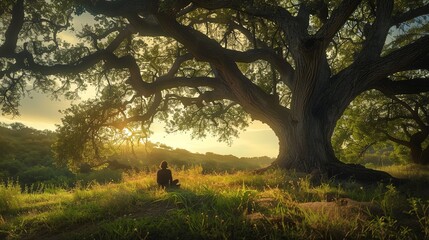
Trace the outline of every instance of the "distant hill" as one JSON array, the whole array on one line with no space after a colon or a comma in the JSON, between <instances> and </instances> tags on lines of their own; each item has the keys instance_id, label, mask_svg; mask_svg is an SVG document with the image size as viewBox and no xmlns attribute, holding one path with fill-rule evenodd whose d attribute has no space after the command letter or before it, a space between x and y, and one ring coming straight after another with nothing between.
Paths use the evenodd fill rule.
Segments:
<instances>
[{"instance_id":1,"label":"distant hill","mask_svg":"<svg viewBox=\"0 0 429 240\"><path fill-rule=\"evenodd\" d=\"M55 166L52 152L51 151L51 146L57 136L54 132L46 130L42 131L30 128L20 123L16 123L8 124L0 123L0 181L18 180L23 185L30 185L37 182L54 183L63 182L73 177L73 173L66 168Z\"/></svg>"},{"instance_id":2,"label":"distant hill","mask_svg":"<svg viewBox=\"0 0 429 240\"><path fill-rule=\"evenodd\" d=\"M161 161L165 161L169 162L169 165L178 168L186 168L197 165L202 166L205 172L222 171L226 171L230 172L238 170L251 170L266 167L275 160L266 156L262 157L240 158L233 155L222 155L210 152L203 154L190 152L184 149L176 149L160 144L151 144L150 148L144 145L136 148L131 151L114 154L110 159L131 166L136 169L145 170L159 165Z\"/></svg>"}]
</instances>

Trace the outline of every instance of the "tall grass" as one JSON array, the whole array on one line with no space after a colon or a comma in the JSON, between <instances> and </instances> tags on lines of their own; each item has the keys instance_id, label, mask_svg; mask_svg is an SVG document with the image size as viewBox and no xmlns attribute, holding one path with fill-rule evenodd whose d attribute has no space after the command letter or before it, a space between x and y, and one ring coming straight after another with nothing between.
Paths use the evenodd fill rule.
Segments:
<instances>
[{"instance_id":1,"label":"tall grass","mask_svg":"<svg viewBox=\"0 0 429 240\"><path fill-rule=\"evenodd\" d=\"M424 201L424 200L417 198L413 198L409 199L409 200L411 207L411 208L408 213L411 215L415 216L420 226L420 227L425 239L429 239L429 200Z\"/></svg>"},{"instance_id":2,"label":"tall grass","mask_svg":"<svg viewBox=\"0 0 429 240\"><path fill-rule=\"evenodd\" d=\"M77 184L73 189L47 188L34 192L21 191L17 183L0 184L0 238L11 239L42 239L46 238L59 239L344 239L421 239L428 238L429 200L417 192L413 195L406 191L409 186L397 187L382 184L369 186L351 182L326 181L316 186L312 184L309 177L300 173L276 170L257 175L246 172L204 174L200 165L190 169L173 169L174 178L179 178L182 184L181 188L164 190L157 187L155 180L155 172L130 174L121 176L123 182L102 184L95 182ZM351 204L342 206L341 198L352 199L357 202L364 202L381 211L375 212L370 208L354 208ZM327 196L333 196L334 202L327 202Z\"/></svg>"},{"instance_id":3,"label":"tall grass","mask_svg":"<svg viewBox=\"0 0 429 240\"><path fill-rule=\"evenodd\" d=\"M19 196L21 192L21 188L17 182L9 181L5 183L0 182L0 214L7 212L11 212L19 207L19 200L18 196Z\"/></svg>"},{"instance_id":4,"label":"tall grass","mask_svg":"<svg viewBox=\"0 0 429 240\"><path fill-rule=\"evenodd\" d=\"M394 176L399 178L410 179L428 179L429 177L429 166L425 166L412 164L409 164L405 165L391 165L382 167L378 167L377 169L388 172Z\"/></svg>"}]
</instances>

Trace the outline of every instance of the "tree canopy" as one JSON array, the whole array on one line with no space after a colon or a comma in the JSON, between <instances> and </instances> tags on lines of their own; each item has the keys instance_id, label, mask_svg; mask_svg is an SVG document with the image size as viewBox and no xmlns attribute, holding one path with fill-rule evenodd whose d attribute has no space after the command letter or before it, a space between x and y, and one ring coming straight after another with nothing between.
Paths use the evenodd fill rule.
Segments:
<instances>
[{"instance_id":1,"label":"tree canopy","mask_svg":"<svg viewBox=\"0 0 429 240\"><path fill-rule=\"evenodd\" d=\"M271 127L279 139L279 155L274 165L308 172L317 169L335 176L359 175L363 178L369 177L363 172L370 172L376 178L386 178L385 174L364 170L339 162L332 148L331 139L336 123L352 100L368 90L377 89L390 96L401 94L414 94L429 91L429 83L422 71L429 69L428 1L417 1L388 0L298 1L244 0L231 1L219 0L150 0L144 1L122 0L111 1L103 0L48 1L40 0L11 0L2 2L0 32L4 33L0 41L1 76L0 101L3 113L15 113L20 99L29 88L73 98L81 90L93 84L99 89L101 97L69 111L60 130L63 139L81 137L81 145L89 144L95 152L97 143L107 131L121 131L129 125L146 129L153 119L165 121L170 131L191 130L196 137L203 137L208 133L214 133L222 140L230 140L253 119L259 120ZM408 79L397 79L396 74L411 72ZM72 160L71 155L64 154L64 161ZM80 27L79 22L84 19L89 23ZM69 141L65 140L59 149L64 149ZM73 117L82 119L76 122Z\"/></svg>"},{"instance_id":2,"label":"tree canopy","mask_svg":"<svg viewBox=\"0 0 429 240\"><path fill-rule=\"evenodd\" d=\"M356 159L363 156L367 150L377 151L379 155L389 149L392 153L389 157L393 159L395 158L399 161L425 165L429 164L429 156L427 155L429 151L429 117L428 113L429 107L429 98L427 93L423 93L416 95L407 95L391 96L387 97L378 92L369 92L362 95L353 102L346 111L339 123L333 139L334 144L336 148L343 156L346 159L350 157Z\"/></svg>"}]
</instances>

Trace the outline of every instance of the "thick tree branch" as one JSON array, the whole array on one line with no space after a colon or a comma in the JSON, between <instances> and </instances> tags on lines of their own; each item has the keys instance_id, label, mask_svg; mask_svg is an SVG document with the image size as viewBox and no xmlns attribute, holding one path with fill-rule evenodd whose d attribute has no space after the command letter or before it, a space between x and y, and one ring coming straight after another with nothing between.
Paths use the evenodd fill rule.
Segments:
<instances>
[{"instance_id":1,"label":"thick tree branch","mask_svg":"<svg viewBox=\"0 0 429 240\"><path fill-rule=\"evenodd\" d=\"M91 0L79 0L78 2L84 6L89 12L95 15L102 14L111 17L122 17L127 16L131 14L139 14L137 13L146 14L150 14L156 12L158 9L158 1L154 0L149 0L141 1L131 0L133 1L125 0L112 1L106 0L99 0L95 1Z\"/></svg>"},{"instance_id":2,"label":"thick tree branch","mask_svg":"<svg viewBox=\"0 0 429 240\"><path fill-rule=\"evenodd\" d=\"M73 63L67 64L43 65L35 62L32 55L29 51L25 50L20 53L18 53L16 58L17 60L16 67L33 71L45 75L64 74L79 73L84 71L94 66L94 65L102 60L105 60L111 57L112 53L120 44L123 40L130 36L132 32L126 29L121 32L118 35L106 48L105 50L100 50L93 53L89 55L82 57L77 61Z\"/></svg>"},{"instance_id":3,"label":"thick tree branch","mask_svg":"<svg viewBox=\"0 0 429 240\"><path fill-rule=\"evenodd\" d=\"M154 93L153 89L151 88L149 83L143 81L140 71L140 69L135 59L131 55L127 55L119 58L113 54L109 54L106 65L109 68L113 68L122 69L127 68L130 75L126 82L131 85L138 94L143 96L148 97Z\"/></svg>"},{"instance_id":4,"label":"thick tree branch","mask_svg":"<svg viewBox=\"0 0 429 240\"><path fill-rule=\"evenodd\" d=\"M334 10L330 17L325 23L318 31L315 35L315 39L323 39L323 45L325 49L332 39L342 26L343 26L350 16L355 10L359 4L360 4L361 0L343 0L336 10Z\"/></svg>"},{"instance_id":5,"label":"thick tree branch","mask_svg":"<svg viewBox=\"0 0 429 240\"><path fill-rule=\"evenodd\" d=\"M424 5L424 6L413 9L393 17L392 25L394 25L398 26L402 23L413 19L424 15L428 15L429 13L429 4Z\"/></svg>"},{"instance_id":6,"label":"thick tree branch","mask_svg":"<svg viewBox=\"0 0 429 240\"><path fill-rule=\"evenodd\" d=\"M429 52L426 56L418 60L417 60L408 67L408 70L413 70L424 69L429 70Z\"/></svg>"},{"instance_id":7,"label":"thick tree branch","mask_svg":"<svg viewBox=\"0 0 429 240\"><path fill-rule=\"evenodd\" d=\"M98 41L103 39L115 32L122 32L124 29L121 27L115 27L113 28L107 29L107 30L100 34L97 34L88 30L89 31L85 31L81 34L77 35L78 37L83 38L90 38L94 46L97 50L99 50L98 45Z\"/></svg>"},{"instance_id":8,"label":"thick tree branch","mask_svg":"<svg viewBox=\"0 0 429 240\"><path fill-rule=\"evenodd\" d=\"M9 69L6 69L6 71L0 72L0 76L10 73L15 72L21 69L25 69L28 70L45 75L66 74L76 74L85 71L93 66L102 60L106 60L111 57L113 51L115 51L123 41L133 33L128 27L118 34L112 42L103 50L99 50L86 56L81 57L80 59L72 63L64 64L44 65L36 62L32 54L26 48L22 51L18 53L14 53L13 56L15 59L16 63L12 65Z\"/></svg>"},{"instance_id":9,"label":"thick tree branch","mask_svg":"<svg viewBox=\"0 0 429 240\"><path fill-rule=\"evenodd\" d=\"M157 80L150 84L151 88L157 91L165 90L180 87L189 87L193 88L204 87L209 87L218 91L224 92L224 97L227 99L234 99L234 96L231 94L226 85L223 84L219 79L207 77L194 77L190 78L182 77L174 77L170 78L164 78Z\"/></svg>"},{"instance_id":10,"label":"thick tree branch","mask_svg":"<svg viewBox=\"0 0 429 240\"><path fill-rule=\"evenodd\" d=\"M393 95L389 96L388 97L399 104L407 110L411 115L413 119L418 125L420 128L421 129L425 129L426 127L425 123L423 121L419 115L418 110L419 109L414 109L406 102Z\"/></svg>"},{"instance_id":11,"label":"thick tree branch","mask_svg":"<svg viewBox=\"0 0 429 240\"><path fill-rule=\"evenodd\" d=\"M322 23L325 24L328 18L328 7L327 3L323 0L317 0L319 1L315 1L307 2L307 7L309 10L310 14L317 16Z\"/></svg>"},{"instance_id":12,"label":"thick tree branch","mask_svg":"<svg viewBox=\"0 0 429 240\"><path fill-rule=\"evenodd\" d=\"M281 19L288 21L295 21L295 18L288 11L281 7L276 5L271 5L266 3L260 2L254 3L254 1L248 0L237 0L233 1L227 0L194 0L192 1L197 7L204 8L210 10L214 10L218 9L227 8L233 9L244 12L250 15L261 17L272 21L277 22Z\"/></svg>"},{"instance_id":13,"label":"thick tree branch","mask_svg":"<svg viewBox=\"0 0 429 240\"><path fill-rule=\"evenodd\" d=\"M410 137L411 139L412 135L409 131L407 126L404 122L402 125L401 123L401 128L402 128L405 134L409 139Z\"/></svg>"},{"instance_id":14,"label":"thick tree branch","mask_svg":"<svg viewBox=\"0 0 429 240\"><path fill-rule=\"evenodd\" d=\"M176 58L172 66L168 72L168 73L163 76L159 77L159 79L164 78L169 78L174 77L174 76L180 68L181 64L187 61L192 59L193 58L192 54L188 53L186 54L185 54Z\"/></svg>"},{"instance_id":15,"label":"thick tree branch","mask_svg":"<svg viewBox=\"0 0 429 240\"><path fill-rule=\"evenodd\" d=\"M254 49L243 52L232 50L225 50L225 53L232 59L237 62L251 63L257 60L264 60L270 63L281 75L281 79L287 86L291 87L294 74L294 70L290 64L284 59L277 55L273 50L269 49Z\"/></svg>"},{"instance_id":16,"label":"thick tree branch","mask_svg":"<svg viewBox=\"0 0 429 240\"><path fill-rule=\"evenodd\" d=\"M229 91L226 85L224 85L220 79L208 77L176 77L174 76L180 68L181 64L193 58L192 54L188 53L181 56L177 57L175 61L170 69L167 74L161 76L156 78L154 82L150 83L152 89L158 91L180 87L189 87L193 88L204 87L209 87L225 93L225 99L234 99L233 95L229 93Z\"/></svg>"},{"instance_id":17,"label":"thick tree branch","mask_svg":"<svg viewBox=\"0 0 429 240\"><path fill-rule=\"evenodd\" d=\"M270 109L276 106L281 106L273 104L274 98L266 93L242 74L233 60L226 54L224 49L214 40L209 38L200 32L189 27L182 26L176 21L170 17L162 14L158 14L157 18L164 30L174 37L177 41L181 43L198 59L209 62L217 69L221 77L220 79L226 84L239 102L244 108L255 116L266 119L266 116L270 114ZM274 114L278 114L280 110L284 114L288 114L284 108L271 112Z\"/></svg>"},{"instance_id":18,"label":"thick tree branch","mask_svg":"<svg viewBox=\"0 0 429 240\"><path fill-rule=\"evenodd\" d=\"M76 74L84 71L92 67L97 63L106 57L108 53L104 50L100 50L92 54L85 56L81 58L77 61L69 64L56 64L51 66L49 65L42 65L34 61L32 54L27 51L20 52L17 57L20 68L29 70L38 73L45 75L66 74L70 74L74 73Z\"/></svg>"},{"instance_id":19,"label":"thick tree branch","mask_svg":"<svg viewBox=\"0 0 429 240\"><path fill-rule=\"evenodd\" d=\"M4 43L0 47L0 57L13 57L18 39L19 32L21 31L24 21L24 0L18 0L13 7L12 12L12 18L10 23L5 33L5 39Z\"/></svg>"},{"instance_id":20,"label":"thick tree branch","mask_svg":"<svg viewBox=\"0 0 429 240\"><path fill-rule=\"evenodd\" d=\"M277 5L273 5L259 1L255 2L251 0L239 0L235 1L223 0L194 0L193 2L196 6L210 10L214 10L223 8L227 8L236 10L242 13L249 14L247 15L263 18L278 24L286 34L286 38L291 45L297 46L303 38L308 37L307 28L308 23L304 24L301 22L288 11L284 8Z\"/></svg>"},{"instance_id":21,"label":"thick tree branch","mask_svg":"<svg viewBox=\"0 0 429 240\"><path fill-rule=\"evenodd\" d=\"M238 30L240 32L251 42L255 42L255 49L249 50L243 52L227 49L226 48L225 53L232 59L237 62L251 63L257 60L264 60L268 62L280 73L281 77L281 81L291 88L294 75L294 70L290 64L273 50L264 42L258 39L256 39L254 34L249 30L243 26L231 20L227 24L234 29ZM209 19L210 22L224 23L219 21L216 19Z\"/></svg>"},{"instance_id":22,"label":"thick tree branch","mask_svg":"<svg viewBox=\"0 0 429 240\"><path fill-rule=\"evenodd\" d=\"M176 15L176 17L180 17L185 15L189 13L190 12L191 12L196 9L196 6L192 3L190 3L190 4L183 8L179 11L178 12Z\"/></svg>"},{"instance_id":23,"label":"thick tree branch","mask_svg":"<svg viewBox=\"0 0 429 240\"><path fill-rule=\"evenodd\" d=\"M374 87L374 89L376 89L383 93L384 95L388 96L404 94L416 94L425 92L429 92L429 78L416 78L408 80L394 81L388 78L385 78L377 83Z\"/></svg>"},{"instance_id":24,"label":"thick tree branch","mask_svg":"<svg viewBox=\"0 0 429 240\"><path fill-rule=\"evenodd\" d=\"M230 95L228 93L221 90L211 90L213 91L208 91L202 92L196 97L187 97L179 96L175 94L167 94L165 97L166 101L173 100L177 100L181 102L185 107L192 105L196 105L197 107L201 108L205 105L203 104L206 103L224 100L226 99L234 101L233 100L235 99L229 99Z\"/></svg>"},{"instance_id":25,"label":"thick tree branch","mask_svg":"<svg viewBox=\"0 0 429 240\"><path fill-rule=\"evenodd\" d=\"M139 17L137 14L128 14L127 17L130 23L141 36L151 36L155 37L156 36L168 36L162 29L160 25L153 20L153 21Z\"/></svg>"},{"instance_id":26,"label":"thick tree branch","mask_svg":"<svg viewBox=\"0 0 429 240\"><path fill-rule=\"evenodd\" d=\"M372 25L368 27L368 30L365 34L365 40L362 49L357 58L356 62L367 62L372 61L378 58L381 53L391 26L391 16L393 9L393 0L378 0L377 3L376 13L376 17L375 21Z\"/></svg>"},{"instance_id":27,"label":"thick tree branch","mask_svg":"<svg viewBox=\"0 0 429 240\"><path fill-rule=\"evenodd\" d=\"M371 66L368 66L364 63L359 63L368 67L370 75L369 81L379 81L394 73L408 70L416 68L415 63L428 58L429 50L429 35L422 37L414 42L394 51L385 56L380 58L372 63Z\"/></svg>"},{"instance_id":28,"label":"thick tree branch","mask_svg":"<svg viewBox=\"0 0 429 240\"><path fill-rule=\"evenodd\" d=\"M218 79L206 77L195 77L191 78L181 77L177 77L169 76L165 75L158 78L152 83L148 83L143 80L140 73L140 69L136 61L133 57L129 55L119 58L111 54L108 59L109 66L113 68L126 68L130 71L130 76L127 81L139 95L142 95L147 97L157 92L164 90L180 87L212 87L210 88L221 90L227 93L229 92L228 88ZM233 96L228 96L228 98L233 98Z\"/></svg>"},{"instance_id":29,"label":"thick tree branch","mask_svg":"<svg viewBox=\"0 0 429 240\"><path fill-rule=\"evenodd\" d=\"M225 96L226 96L230 99L234 98L232 94L226 95L230 92L228 88L218 79L206 77L194 77L190 78L182 77L173 77L173 74L169 75L165 75L158 78L152 83L148 83L143 80L140 73L140 69L136 61L133 57L129 55L119 58L112 54L107 59L109 67L114 68L126 68L129 70L130 76L127 81L139 95L148 96L160 91L180 87L210 87L217 90L225 92Z\"/></svg>"},{"instance_id":30,"label":"thick tree branch","mask_svg":"<svg viewBox=\"0 0 429 240\"><path fill-rule=\"evenodd\" d=\"M250 31L250 30L246 28L242 25L232 20L228 22L228 26L233 29L237 30L241 33L247 38L249 42L252 42L254 46L252 47L256 48L260 47L264 48L268 48L268 47L267 43L264 42L257 38L256 38L255 34Z\"/></svg>"},{"instance_id":31,"label":"thick tree branch","mask_svg":"<svg viewBox=\"0 0 429 240\"><path fill-rule=\"evenodd\" d=\"M396 143L407 147L411 147L412 146L410 142L394 137L387 132L388 131L381 130L381 131L387 138L389 140Z\"/></svg>"}]
</instances>

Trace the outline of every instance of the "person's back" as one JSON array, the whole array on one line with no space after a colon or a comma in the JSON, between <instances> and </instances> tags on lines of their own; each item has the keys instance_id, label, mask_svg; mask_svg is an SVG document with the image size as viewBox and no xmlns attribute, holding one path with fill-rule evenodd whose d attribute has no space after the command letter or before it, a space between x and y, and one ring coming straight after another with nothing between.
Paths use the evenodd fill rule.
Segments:
<instances>
[{"instance_id":1,"label":"person's back","mask_svg":"<svg viewBox=\"0 0 429 240\"><path fill-rule=\"evenodd\" d=\"M158 185L164 188L172 186L175 187L179 187L180 185L178 180L173 180L172 175L172 173L170 169L167 169L168 165L166 161L162 161L164 162L161 162L160 167L161 168L157 173L157 181Z\"/></svg>"},{"instance_id":2,"label":"person's back","mask_svg":"<svg viewBox=\"0 0 429 240\"><path fill-rule=\"evenodd\" d=\"M157 181L158 185L159 185L165 188L166 187L170 186L170 185L172 181L172 175L171 170L167 169L159 169L157 173Z\"/></svg>"}]
</instances>

